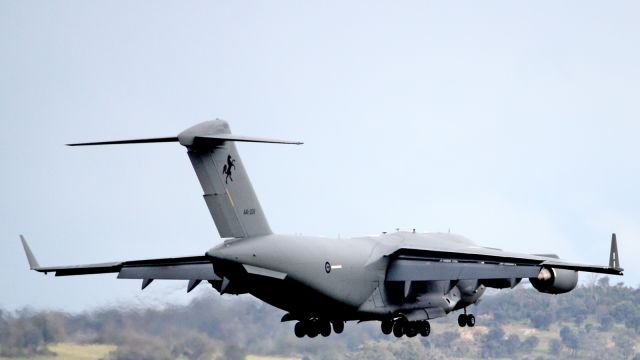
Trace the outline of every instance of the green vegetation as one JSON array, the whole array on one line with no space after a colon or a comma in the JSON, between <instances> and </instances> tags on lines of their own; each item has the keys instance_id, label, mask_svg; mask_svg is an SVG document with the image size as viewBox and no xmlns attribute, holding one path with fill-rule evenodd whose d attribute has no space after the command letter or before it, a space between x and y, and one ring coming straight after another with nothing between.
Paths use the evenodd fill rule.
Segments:
<instances>
[{"instance_id":1,"label":"green vegetation","mask_svg":"<svg viewBox=\"0 0 640 360\"><path fill-rule=\"evenodd\" d=\"M170 359L232 359L267 360L320 359L371 359L376 360L430 358L436 359L509 358L533 359L574 358L640 359L640 290L618 284L612 287L606 277L588 286L581 286L569 294L556 296L537 293L534 289L520 288L486 296L479 306L469 309L477 315L477 326L473 328L458 328L455 315L432 322L432 335L426 338L399 339L382 335L377 322L347 325L344 333L327 338L297 339L293 334L293 323L280 323L281 311L247 297L221 297L217 294L195 299L187 306L172 306L161 309L102 309L80 314L69 314L58 312L36 312L25 310L14 312L0 311L0 360L11 359L47 360L56 359L82 360L87 359L121 360Z\"/></svg>"}]
</instances>

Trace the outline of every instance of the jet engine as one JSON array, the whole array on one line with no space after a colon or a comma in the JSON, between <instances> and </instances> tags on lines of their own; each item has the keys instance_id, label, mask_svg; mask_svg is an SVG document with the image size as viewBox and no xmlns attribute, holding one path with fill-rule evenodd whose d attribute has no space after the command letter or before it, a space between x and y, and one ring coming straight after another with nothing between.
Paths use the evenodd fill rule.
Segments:
<instances>
[{"instance_id":1,"label":"jet engine","mask_svg":"<svg viewBox=\"0 0 640 360\"><path fill-rule=\"evenodd\" d=\"M543 267L540 271L537 277L529 279L533 287L540 292L551 294L559 294L566 293L572 290L576 287L578 279L578 275L577 271L571 270Z\"/></svg>"}]
</instances>

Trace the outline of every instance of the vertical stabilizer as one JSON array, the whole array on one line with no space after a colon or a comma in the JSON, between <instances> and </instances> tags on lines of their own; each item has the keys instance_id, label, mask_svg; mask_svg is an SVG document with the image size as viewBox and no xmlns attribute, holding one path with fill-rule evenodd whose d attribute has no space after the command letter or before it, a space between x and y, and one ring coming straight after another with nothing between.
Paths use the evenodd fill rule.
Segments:
<instances>
[{"instance_id":1,"label":"vertical stabilizer","mask_svg":"<svg viewBox=\"0 0 640 360\"><path fill-rule=\"evenodd\" d=\"M230 136L229 124L221 119L198 124L182 132L178 137L180 143L188 148L188 154L204 192L204 198L221 237L226 238L244 238L269 234L271 230L234 143L236 141L252 141L252 138Z\"/></svg>"},{"instance_id":2,"label":"vertical stabilizer","mask_svg":"<svg viewBox=\"0 0 640 360\"><path fill-rule=\"evenodd\" d=\"M187 148L189 157L204 191L204 198L221 237L226 238L244 238L271 234L271 230L266 219L235 146L234 142L247 142L289 144L303 144L300 142L232 135L227 122L220 119L201 123L191 127L181 133L176 137L163 137L76 143L67 145L78 146L178 142ZM23 244L32 267L38 265L23 239Z\"/></svg>"}]
</instances>

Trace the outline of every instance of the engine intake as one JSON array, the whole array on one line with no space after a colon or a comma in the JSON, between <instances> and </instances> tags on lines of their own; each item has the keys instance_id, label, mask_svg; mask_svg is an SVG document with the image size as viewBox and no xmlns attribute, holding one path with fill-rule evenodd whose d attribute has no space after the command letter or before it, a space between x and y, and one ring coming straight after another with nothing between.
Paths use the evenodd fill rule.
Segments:
<instances>
[{"instance_id":1,"label":"engine intake","mask_svg":"<svg viewBox=\"0 0 640 360\"><path fill-rule=\"evenodd\" d=\"M540 271L537 277L529 279L533 287L540 292L551 294L561 294L566 293L572 290L576 287L578 280L578 275L577 271L571 270L543 267Z\"/></svg>"}]
</instances>

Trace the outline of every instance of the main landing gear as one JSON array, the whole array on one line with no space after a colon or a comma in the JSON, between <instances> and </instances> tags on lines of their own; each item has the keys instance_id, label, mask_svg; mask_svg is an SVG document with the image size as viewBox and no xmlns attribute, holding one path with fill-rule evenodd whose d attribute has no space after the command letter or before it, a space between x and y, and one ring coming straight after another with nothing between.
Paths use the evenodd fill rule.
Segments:
<instances>
[{"instance_id":1,"label":"main landing gear","mask_svg":"<svg viewBox=\"0 0 640 360\"><path fill-rule=\"evenodd\" d=\"M431 329L430 324L427 320L413 321L409 321L403 317L393 320L383 320L381 323L381 328L382 332L386 335L393 333L395 337L399 338L405 335L408 337L414 337L419 334L424 337L429 336Z\"/></svg>"},{"instance_id":2,"label":"main landing gear","mask_svg":"<svg viewBox=\"0 0 640 360\"><path fill-rule=\"evenodd\" d=\"M297 337L300 338L307 336L311 338L315 338L316 336L320 335L324 337L328 337L331 333L333 325L333 332L339 334L343 332L344 328L344 322L339 320L331 321L314 318L312 319L304 320L297 322L294 328L294 332Z\"/></svg>"},{"instance_id":3,"label":"main landing gear","mask_svg":"<svg viewBox=\"0 0 640 360\"><path fill-rule=\"evenodd\" d=\"M458 320L458 324L461 328L466 326L470 327L474 327L475 325L475 316L472 314L467 314L466 309L465 307L464 312L464 313L459 315Z\"/></svg>"}]
</instances>

